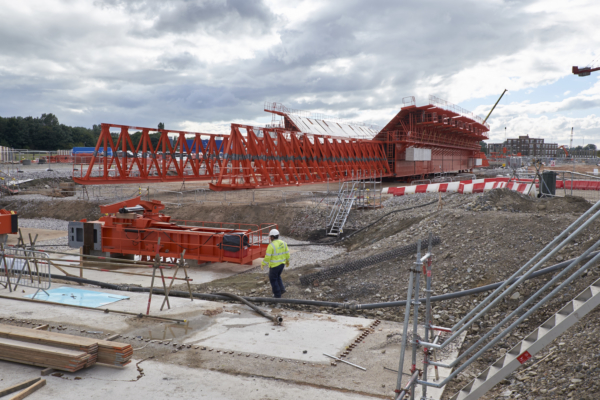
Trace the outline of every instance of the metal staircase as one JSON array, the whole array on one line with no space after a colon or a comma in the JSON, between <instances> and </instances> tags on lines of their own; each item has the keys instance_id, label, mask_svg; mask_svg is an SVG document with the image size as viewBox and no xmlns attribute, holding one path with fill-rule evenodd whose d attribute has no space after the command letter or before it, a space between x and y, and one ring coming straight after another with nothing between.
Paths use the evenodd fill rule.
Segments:
<instances>
[{"instance_id":1,"label":"metal staircase","mask_svg":"<svg viewBox=\"0 0 600 400\"><path fill-rule=\"evenodd\" d=\"M340 187L337 198L335 202L328 218L328 223L327 225L330 229L327 235L332 236L339 236L339 234L343 232L343 228L357 196L357 189L358 181L351 181L349 182L344 182Z\"/></svg>"},{"instance_id":2,"label":"metal staircase","mask_svg":"<svg viewBox=\"0 0 600 400\"><path fill-rule=\"evenodd\" d=\"M474 400L479 398L525 362L549 344L600 304L600 279L596 281L523 340L452 397L451 400Z\"/></svg>"}]
</instances>

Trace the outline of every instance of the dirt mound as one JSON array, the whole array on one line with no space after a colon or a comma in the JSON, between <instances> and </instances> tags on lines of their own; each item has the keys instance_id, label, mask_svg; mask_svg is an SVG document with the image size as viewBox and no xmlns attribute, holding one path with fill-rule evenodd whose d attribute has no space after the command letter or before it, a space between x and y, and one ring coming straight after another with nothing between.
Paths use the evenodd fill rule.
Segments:
<instances>
[{"instance_id":1,"label":"dirt mound","mask_svg":"<svg viewBox=\"0 0 600 400\"><path fill-rule=\"evenodd\" d=\"M54 201L50 200L46 201L26 201L20 200L17 196L6 200L0 201L0 208L15 211L23 218L50 218L59 219L67 221L74 221L84 219L93 220L97 219L101 216L98 204L82 200Z\"/></svg>"},{"instance_id":2,"label":"dirt mound","mask_svg":"<svg viewBox=\"0 0 600 400\"><path fill-rule=\"evenodd\" d=\"M414 224L419 222L424 218L420 217L417 217L401 219L403 216L399 214L398 216L392 215L388 219L381 221L349 238L342 243L349 251L351 251L371 245L385 238L393 236L402 231L409 228Z\"/></svg>"},{"instance_id":3,"label":"dirt mound","mask_svg":"<svg viewBox=\"0 0 600 400\"><path fill-rule=\"evenodd\" d=\"M542 198L537 199L506 189L492 190L485 195L484 201L489 202L489 205L498 209L503 210L507 209L518 212L536 212L559 213L575 213L580 214L588 210L592 205L581 197L564 197Z\"/></svg>"},{"instance_id":4,"label":"dirt mound","mask_svg":"<svg viewBox=\"0 0 600 400\"><path fill-rule=\"evenodd\" d=\"M216 205L207 205L194 204L181 207L166 207L164 213L171 216L172 219L183 220L208 221L230 222L261 225L259 224L276 223L282 235L289 235L290 233L292 222L297 216L304 213L303 209L299 207L271 205L230 205L226 206Z\"/></svg>"}]
</instances>

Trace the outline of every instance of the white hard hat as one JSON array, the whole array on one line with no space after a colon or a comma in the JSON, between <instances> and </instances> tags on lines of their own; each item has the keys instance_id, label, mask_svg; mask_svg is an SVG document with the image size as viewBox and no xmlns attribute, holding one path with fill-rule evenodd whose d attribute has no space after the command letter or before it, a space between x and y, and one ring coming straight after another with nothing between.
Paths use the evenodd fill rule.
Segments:
<instances>
[{"instance_id":1,"label":"white hard hat","mask_svg":"<svg viewBox=\"0 0 600 400\"><path fill-rule=\"evenodd\" d=\"M279 231L277 229L273 229L269 232L269 236L279 236Z\"/></svg>"}]
</instances>

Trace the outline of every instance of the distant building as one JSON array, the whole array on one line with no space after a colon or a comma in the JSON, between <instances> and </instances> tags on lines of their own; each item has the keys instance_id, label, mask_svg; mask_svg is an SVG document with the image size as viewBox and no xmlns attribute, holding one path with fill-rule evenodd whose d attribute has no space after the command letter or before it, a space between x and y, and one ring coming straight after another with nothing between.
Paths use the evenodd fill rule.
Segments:
<instances>
[{"instance_id":1,"label":"distant building","mask_svg":"<svg viewBox=\"0 0 600 400\"><path fill-rule=\"evenodd\" d=\"M527 135L521 136L517 139L507 139L507 150L513 154L521 153L522 156L553 157L556 157L558 148L558 144L554 143L544 143L544 139L536 138L531 138Z\"/></svg>"},{"instance_id":2,"label":"distant building","mask_svg":"<svg viewBox=\"0 0 600 400\"><path fill-rule=\"evenodd\" d=\"M488 143L487 145L488 153L497 153L502 154L503 152L503 148L506 147L506 143L505 142L503 143Z\"/></svg>"},{"instance_id":3,"label":"distant building","mask_svg":"<svg viewBox=\"0 0 600 400\"><path fill-rule=\"evenodd\" d=\"M597 151L592 149L584 149L579 147L577 148L567 149L568 153L569 153L569 157L576 158L596 158L597 156ZM562 151L558 153L558 157L566 157L565 153Z\"/></svg>"},{"instance_id":4,"label":"distant building","mask_svg":"<svg viewBox=\"0 0 600 400\"><path fill-rule=\"evenodd\" d=\"M527 135L516 138L512 138L503 143L489 143L488 148L489 152L503 153L503 148L506 147L506 155L517 155L519 152L522 156L539 157L556 157L558 150L558 144L554 143L544 143L544 139L536 138L531 138Z\"/></svg>"}]
</instances>

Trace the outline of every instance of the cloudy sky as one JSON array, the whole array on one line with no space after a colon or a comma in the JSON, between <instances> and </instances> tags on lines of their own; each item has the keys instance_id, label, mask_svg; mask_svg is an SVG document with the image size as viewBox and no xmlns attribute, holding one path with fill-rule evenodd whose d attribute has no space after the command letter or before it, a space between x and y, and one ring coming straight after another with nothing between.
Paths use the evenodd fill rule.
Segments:
<instances>
[{"instance_id":1,"label":"cloudy sky","mask_svg":"<svg viewBox=\"0 0 600 400\"><path fill-rule=\"evenodd\" d=\"M600 4L597 0L487 1L311 0L151 0L0 0L0 116L38 116L52 111L64 124L90 127L101 122L153 127L164 121L167 128L216 133L227 132L229 122L264 124L271 119L263 110L264 101L277 101L294 108L317 111L353 120L372 121L383 125L401 108L403 96L416 96L418 105L427 104L430 93L485 116L504 88L509 90L490 119L492 142L504 140L504 135L528 134L564 144L568 143L571 126L575 127L575 144L600 142L600 71L584 78L571 75L571 66L600 65Z\"/></svg>"}]
</instances>

